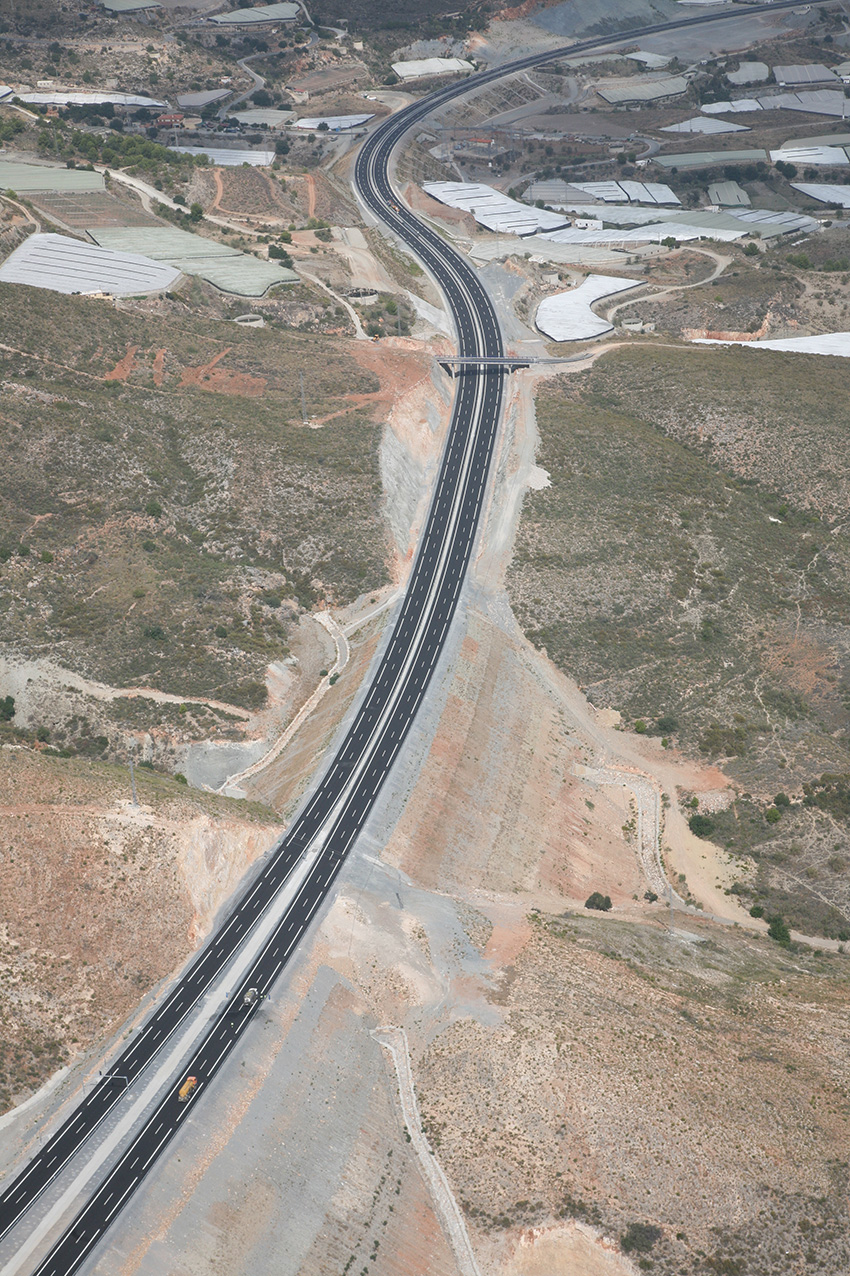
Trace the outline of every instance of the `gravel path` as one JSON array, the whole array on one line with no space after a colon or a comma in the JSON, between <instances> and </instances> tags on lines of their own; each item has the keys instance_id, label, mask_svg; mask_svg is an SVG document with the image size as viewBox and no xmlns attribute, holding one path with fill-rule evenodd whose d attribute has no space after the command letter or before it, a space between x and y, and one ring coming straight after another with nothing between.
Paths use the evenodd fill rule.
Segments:
<instances>
[{"instance_id":1,"label":"gravel path","mask_svg":"<svg viewBox=\"0 0 850 1276\"><path fill-rule=\"evenodd\" d=\"M481 1276L462 1215L447 1179L423 1132L414 1087L407 1038L404 1028L393 1026L382 1026L372 1031L372 1035L389 1053L393 1061L398 1081L400 1103L410 1141L432 1195L436 1209L457 1261L460 1276Z\"/></svg>"}]
</instances>

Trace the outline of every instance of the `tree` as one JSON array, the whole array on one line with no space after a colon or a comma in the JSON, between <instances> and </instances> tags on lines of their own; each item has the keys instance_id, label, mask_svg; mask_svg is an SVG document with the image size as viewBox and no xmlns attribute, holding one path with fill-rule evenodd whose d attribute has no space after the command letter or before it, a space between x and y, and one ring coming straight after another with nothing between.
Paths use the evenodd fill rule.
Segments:
<instances>
[{"instance_id":1,"label":"tree","mask_svg":"<svg viewBox=\"0 0 850 1276\"><path fill-rule=\"evenodd\" d=\"M651 1224L631 1223L620 1239L621 1248L626 1254L635 1251L642 1253L648 1253L662 1236L661 1229Z\"/></svg>"},{"instance_id":2,"label":"tree","mask_svg":"<svg viewBox=\"0 0 850 1276\"><path fill-rule=\"evenodd\" d=\"M252 102L257 106L263 108L268 108L274 106L274 99L271 93L264 88L260 88L253 93L251 97Z\"/></svg>"},{"instance_id":3,"label":"tree","mask_svg":"<svg viewBox=\"0 0 850 1276\"><path fill-rule=\"evenodd\" d=\"M588 898L585 903L584 908L601 911L609 911L612 907L612 901L608 895L603 896L600 892L594 891Z\"/></svg>"},{"instance_id":4,"label":"tree","mask_svg":"<svg viewBox=\"0 0 850 1276\"><path fill-rule=\"evenodd\" d=\"M698 837L705 839L709 838L714 829L714 823L709 817L699 813L696 813L690 817L688 822L690 830Z\"/></svg>"},{"instance_id":5,"label":"tree","mask_svg":"<svg viewBox=\"0 0 850 1276\"><path fill-rule=\"evenodd\" d=\"M190 208L189 215L189 220L194 223L198 223L203 217L203 209L200 203L193 202Z\"/></svg>"},{"instance_id":6,"label":"tree","mask_svg":"<svg viewBox=\"0 0 850 1276\"><path fill-rule=\"evenodd\" d=\"M790 930L781 915L775 915L767 918L768 924L768 936L781 945L786 946L790 944L791 939Z\"/></svg>"},{"instance_id":7,"label":"tree","mask_svg":"<svg viewBox=\"0 0 850 1276\"><path fill-rule=\"evenodd\" d=\"M749 242L744 248L744 254L750 257L758 256L758 246L753 242Z\"/></svg>"},{"instance_id":8,"label":"tree","mask_svg":"<svg viewBox=\"0 0 850 1276\"><path fill-rule=\"evenodd\" d=\"M0 721L6 722L11 721L15 713L15 700L10 694L0 698Z\"/></svg>"}]
</instances>

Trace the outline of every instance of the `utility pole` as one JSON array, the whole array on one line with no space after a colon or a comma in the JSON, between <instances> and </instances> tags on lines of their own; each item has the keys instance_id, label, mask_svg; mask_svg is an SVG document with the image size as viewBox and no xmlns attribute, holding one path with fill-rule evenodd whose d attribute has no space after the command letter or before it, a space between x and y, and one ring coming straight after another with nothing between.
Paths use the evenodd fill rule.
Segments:
<instances>
[{"instance_id":1,"label":"utility pole","mask_svg":"<svg viewBox=\"0 0 850 1276\"><path fill-rule=\"evenodd\" d=\"M305 394L303 370L299 370L300 389L302 410L303 423L306 427L308 423Z\"/></svg>"}]
</instances>

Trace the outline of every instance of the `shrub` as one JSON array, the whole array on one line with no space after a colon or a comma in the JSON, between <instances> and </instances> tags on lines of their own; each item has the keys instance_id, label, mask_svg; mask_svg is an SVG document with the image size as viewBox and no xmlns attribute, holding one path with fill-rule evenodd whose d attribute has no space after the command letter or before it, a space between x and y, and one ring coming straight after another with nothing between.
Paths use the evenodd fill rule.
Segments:
<instances>
[{"instance_id":1,"label":"shrub","mask_svg":"<svg viewBox=\"0 0 850 1276\"><path fill-rule=\"evenodd\" d=\"M765 910L763 906L759 905L753 905L749 911L749 915L754 918L760 918L764 917Z\"/></svg>"},{"instance_id":2,"label":"shrub","mask_svg":"<svg viewBox=\"0 0 850 1276\"><path fill-rule=\"evenodd\" d=\"M678 721L673 715L663 715L657 719L655 726L655 733L664 736L668 736L678 730Z\"/></svg>"},{"instance_id":3,"label":"shrub","mask_svg":"<svg viewBox=\"0 0 850 1276\"><path fill-rule=\"evenodd\" d=\"M757 245L753 242L749 242L744 248L743 253L749 257L757 256L759 251Z\"/></svg>"},{"instance_id":4,"label":"shrub","mask_svg":"<svg viewBox=\"0 0 850 1276\"><path fill-rule=\"evenodd\" d=\"M10 695L0 698L0 721L11 721L15 713L15 699Z\"/></svg>"},{"instance_id":5,"label":"shrub","mask_svg":"<svg viewBox=\"0 0 850 1276\"><path fill-rule=\"evenodd\" d=\"M162 626L157 624L144 626L143 635L146 638L156 640L161 640L165 638L165 632Z\"/></svg>"},{"instance_id":6,"label":"shrub","mask_svg":"<svg viewBox=\"0 0 850 1276\"><path fill-rule=\"evenodd\" d=\"M214 630L215 636L221 639L225 639L228 635L228 631L226 627L222 625L217 625Z\"/></svg>"},{"instance_id":7,"label":"shrub","mask_svg":"<svg viewBox=\"0 0 850 1276\"><path fill-rule=\"evenodd\" d=\"M690 830L698 837L706 839L710 837L714 829L714 821L709 817L699 813L695 813L689 818L688 822Z\"/></svg>"},{"instance_id":8,"label":"shrub","mask_svg":"<svg viewBox=\"0 0 850 1276\"><path fill-rule=\"evenodd\" d=\"M621 1249L626 1253L637 1252L647 1254L662 1236L662 1230L655 1225L639 1223L631 1223L620 1239Z\"/></svg>"},{"instance_id":9,"label":"shrub","mask_svg":"<svg viewBox=\"0 0 850 1276\"><path fill-rule=\"evenodd\" d=\"M647 724L643 719L638 719L634 725L634 729L636 733L641 734L645 734L647 731Z\"/></svg>"},{"instance_id":10,"label":"shrub","mask_svg":"<svg viewBox=\"0 0 850 1276\"><path fill-rule=\"evenodd\" d=\"M790 942L791 938L790 931L782 916L777 914L771 917L767 918L769 924L768 929L768 936L783 946L787 946Z\"/></svg>"},{"instance_id":11,"label":"shrub","mask_svg":"<svg viewBox=\"0 0 850 1276\"><path fill-rule=\"evenodd\" d=\"M148 515L155 518L159 518L162 513L162 508L158 502L153 498L146 503L145 511Z\"/></svg>"},{"instance_id":12,"label":"shrub","mask_svg":"<svg viewBox=\"0 0 850 1276\"><path fill-rule=\"evenodd\" d=\"M594 891L586 901L584 907L587 909L602 911L609 911L612 907L612 903L610 897L606 895L603 896L600 892Z\"/></svg>"},{"instance_id":13,"label":"shrub","mask_svg":"<svg viewBox=\"0 0 850 1276\"><path fill-rule=\"evenodd\" d=\"M781 818L781 812L776 806L771 806L765 812L765 819L770 824L778 823Z\"/></svg>"}]
</instances>

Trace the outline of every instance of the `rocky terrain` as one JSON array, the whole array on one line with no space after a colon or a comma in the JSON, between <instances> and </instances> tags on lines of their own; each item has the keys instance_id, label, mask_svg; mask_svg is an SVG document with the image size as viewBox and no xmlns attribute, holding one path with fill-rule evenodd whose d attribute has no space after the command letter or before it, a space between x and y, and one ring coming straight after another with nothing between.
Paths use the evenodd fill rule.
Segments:
<instances>
[{"instance_id":1,"label":"rocky terrain","mask_svg":"<svg viewBox=\"0 0 850 1276\"><path fill-rule=\"evenodd\" d=\"M0 955L3 998L0 1052L0 1111L28 1095L61 1066L110 1037L120 1023L208 932L216 912L255 857L267 848L278 821L272 810L202 794L142 768L136 771L138 805L134 806L127 771L81 758L49 758L23 748L0 747L0 894L4 900Z\"/></svg>"}]
</instances>

